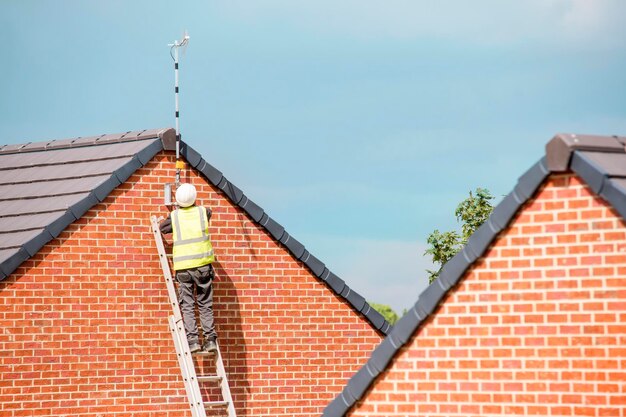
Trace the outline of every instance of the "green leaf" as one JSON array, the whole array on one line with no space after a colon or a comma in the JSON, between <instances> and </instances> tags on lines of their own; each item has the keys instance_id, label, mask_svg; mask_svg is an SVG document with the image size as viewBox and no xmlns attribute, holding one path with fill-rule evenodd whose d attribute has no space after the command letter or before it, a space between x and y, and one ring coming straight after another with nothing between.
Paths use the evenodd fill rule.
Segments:
<instances>
[{"instance_id":1,"label":"green leaf","mask_svg":"<svg viewBox=\"0 0 626 417\"><path fill-rule=\"evenodd\" d=\"M491 202L494 198L487 189L477 188L474 195L470 190L469 196L458 205L455 211L456 220L461 222L461 234L455 231L450 231L442 233L436 229L428 236L427 241L428 247L424 253L432 256L433 263L438 264L440 268L436 271L427 270L429 281L431 283L438 278L441 268L457 253L462 249L471 235L486 221L493 210Z\"/></svg>"}]
</instances>

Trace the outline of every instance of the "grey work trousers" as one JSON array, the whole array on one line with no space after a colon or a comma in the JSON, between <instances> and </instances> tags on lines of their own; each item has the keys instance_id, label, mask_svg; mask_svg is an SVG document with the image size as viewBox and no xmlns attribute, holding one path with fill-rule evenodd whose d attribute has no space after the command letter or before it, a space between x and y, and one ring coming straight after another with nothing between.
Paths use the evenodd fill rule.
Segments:
<instances>
[{"instance_id":1,"label":"grey work trousers","mask_svg":"<svg viewBox=\"0 0 626 417\"><path fill-rule=\"evenodd\" d=\"M217 335L215 331L213 311L213 291L212 284L214 276L214 270L211 264L200 267L175 272L178 283L179 297L179 302L187 338L189 344L199 343L198 329L195 314L194 288L196 291L196 298L198 306L199 314L204 336L204 340L211 338L216 339Z\"/></svg>"}]
</instances>

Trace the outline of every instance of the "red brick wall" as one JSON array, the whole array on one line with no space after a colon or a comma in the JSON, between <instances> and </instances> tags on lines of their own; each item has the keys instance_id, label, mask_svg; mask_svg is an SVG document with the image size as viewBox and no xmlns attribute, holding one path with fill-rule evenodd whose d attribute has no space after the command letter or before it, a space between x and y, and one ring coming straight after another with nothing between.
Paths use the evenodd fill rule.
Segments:
<instances>
[{"instance_id":1,"label":"red brick wall","mask_svg":"<svg viewBox=\"0 0 626 417\"><path fill-rule=\"evenodd\" d=\"M162 185L173 180L173 161L160 153L147 165L27 262L0 285L0 416L60 415L85 416L133 415L170 416L189 415L185 393L166 318L171 312L148 219L149 213L164 213ZM381 338L372 327L257 226L193 171L189 179L198 187L200 203L213 207L211 230L216 253L215 314L222 352L239 416L308 416L320 414L324 406L339 393L349 377L362 365Z\"/></svg>"},{"instance_id":2,"label":"red brick wall","mask_svg":"<svg viewBox=\"0 0 626 417\"><path fill-rule=\"evenodd\" d=\"M527 203L508 229L501 233L487 254L476 263L457 288L451 291L435 313L415 334L352 412L351 416L402 416L433 415L452 416L525 415L626 416L626 226L620 218L573 175L554 175L534 198Z\"/></svg>"}]
</instances>

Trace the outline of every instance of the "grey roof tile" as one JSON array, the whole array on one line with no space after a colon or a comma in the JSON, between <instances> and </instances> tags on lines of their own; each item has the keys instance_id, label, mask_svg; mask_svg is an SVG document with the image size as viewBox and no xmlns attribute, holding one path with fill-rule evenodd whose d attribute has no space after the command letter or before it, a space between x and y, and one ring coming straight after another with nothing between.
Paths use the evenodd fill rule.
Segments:
<instances>
[{"instance_id":1,"label":"grey roof tile","mask_svg":"<svg viewBox=\"0 0 626 417\"><path fill-rule=\"evenodd\" d=\"M117 177L113 175L100 182L95 186L93 188L93 193L97 199L101 202L116 188L121 184Z\"/></svg>"},{"instance_id":2,"label":"grey roof tile","mask_svg":"<svg viewBox=\"0 0 626 417\"><path fill-rule=\"evenodd\" d=\"M46 231L48 231L54 238L58 237L61 233L66 228L76 220L76 218L69 209L60 216L46 226Z\"/></svg>"},{"instance_id":3,"label":"grey roof tile","mask_svg":"<svg viewBox=\"0 0 626 417\"><path fill-rule=\"evenodd\" d=\"M199 165L202 160L201 155L191 147L183 142L180 147L180 153L185 159L189 165L195 168Z\"/></svg>"},{"instance_id":4,"label":"grey roof tile","mask_svg":"<svg viewBox=\"0 0 626 417\"><path fill-rule=\"evenodd\" d=\"M593 191L595 193L599 193L601 190L605 179L608 175L603 166L598 164L593 160L584 155L586 153L578 152L574 152L571 159L570 167L574 171L582 178Z\"/></svg>"},{"instance_id":5,"label":"grey roof tile","mask_svg":"<svg viewBox=\"0 0 626 417\"><path fill-rule=\"evenodd\" d=\"M345 286L345 282L335 274L331 272L326 280L326 282L330 287L336 294L340 294L342 293Z\"/></svg>"},{"instance_id":6,"label":"grey roof tile","mask_svg":"<svg viewBox=\"0 0 626 417\"><path fill-rule=\"evenodd\" d=\"M57 165L71 162L90 161L98 160L104 158L117 158L127 156L133 156L143 149L150 143L160 141L157 139L152 140L124 142L119 144L108 144L97 146L84 146L80 147L56 149L37 152L24 153L0 154L2 161L1 169L14 168L22 168L30 166L53 165Z\"/></svg>"},{"instance_id":7,"label":"grey roof tile","mask_svg":"<svg viewBox=\"0 0 626 417\"><path fill-rule=\"evenodd\" d=\"M204 164L200 163L197 169L202 172L205 177L214 185L216 186L221 183L223 178L223 174L218 170L210 164L204 160Z\"/></svg>"},{"instance_id":8,"label":"grey roof tile","mask_svg":"<svg viewBox=\"0 0 626 417\"><path fill-rule=\"evenodd\" d=\"M546 146L546 164L549 170L553 172L559 172L567 170L569 166L572 153L577 150L588 151L596 151L608 153L624 153L624 144L619 141L617 137L569 134L557 134Z\"/></svg>"},{"instance_id":9,"label":"grey roof tile","mask_svg":"<svg viewBox=\"0 0 626 417\"><path fill-rule=\"evenodd\" d=\"M578 155L591 163L595 167L612 177L626 177L626 153L587 152L581 151L576 151L574 155Z\"/></svg>"},{"instance_id":10,"label":"grey roof tile","mask_svg":"<svg viewBox=\"0 0 626 417\"><path fill-rule=\"evenodd\" d=\"M547 167L546 157L544 157L535 164L520 177L516 189L517 194L525 201L533 195L539 186L543 182L550 172Z\"/></svg>"},{"instance_id":11,"label":"grey roof tile","mask_svg":"<svg viewBox=\"0 0 626 417\"><path fill-rule=\"evenodd\" d=\"M63 195L59 196L52 196L29 199L26 205L23 200L12 200L0 201L0 212L2 216L21 215L51 211L65 210L77 201L81 200L85 197L89 195L89 191L84 193Z\"/></svg>"},{"instance_id":12,"label":"grey roof tile","mask_svg":"<svg viewBox=\"0 0 626 417\"><path fill-rule=\"evenodd\" d=\"M466 245L477 257L484 253L491 243L502 229L494 224L491 218L490 218L477 229L470 237Z\"/></svg>"},{"instance_id":13,"label":"grey roof tile","mask_svg":"<svg viewBox=\"0 0 626 417\"><path fill-rule=\"evenodd\" d=\"M139 161L143 165L150 161L157 153L163 149L162 141L152 141L149 145L135 151L135 156ZM141 142L134 142L137 143L143 143Z\"/></svg>"},{"instance_id":14,"label":"grey roof tile","mask_svg":"<svg viewBox=\"0 0 626 417\"><path fill-rule=\"evenodd\" d=\"M0 252L0 269L3 273L7 277L25 261L30 257L27 251L23 247L19 247L21 248L2 250Z\"/></svg>"},{"instance_id":15,"label":"grey roof tile","mask_svg":"<svg viewBox=\"0 0 626 417\"><path fill-rule=\"evenodd\" d=\"M107 135L97 135L98 136L80 137L75 139L71 142L71 146L73 147L84 146L92 145L96 143L99 139ZM120 140L120 134L118 134L114 136L117 140L115 141L119 142ZM108 135L109 136L113 136L113 135Z\"/></svg>"},{"instance_id":16,"label":"grey roof tile","mask_svg":"<svg viewBox=\"0 0 626 417\"><path fill-rule=\"evenodd\" d=\"M84 197L76 200L76 195L72 195L74 198L71 205L67 207L73 216L77 219L81 218L89 209L99 202L98 198L96 197L95 192L91 192L87 194L82 194Z\"/></svg>"},{"instance_id":17,"label":"grey roof tile","mask_svg":"<svg viewBox=\"0 0 626 417\"><path fill-rule=\"evenodd\" d=\"M63 179L96 175L101 174L109 174L119 168L120 164L125 164L130 161L133 157L122 157L118 158L98 161L97 165L91 161L87 161L75 163L68 163L56 165L50 165L43 167L30 167L14 169L0 170L0 184L29 182L56 179Z\"/></svg>"},{"instance_id":18,"label":"grey roof tile","mask_svg":"<svg viewBox=\"0 0 626 417\"><path fill-rule=\"evenodd\" d=\"M43 228L62 215L66 211L57 211L45 213L14 216L2 217L0 219L0 237L3 237L3 233L16 232L38 228Z\"/></svg>"},{"instance_id":19,"label":"grey roof tile","mask_svg":"<svg viewBox=\"0 0 626 417\"><path fill-rule=\"evenodd\" d=\"M91 177L75 178L60 180L42 181L15 185L11 184L7 185L0 185L0 201L14 199L25 199L46 196L53 196L71 193L77 193L88 192L111 177L110 174Z\"/></svg>"},{"instance_id":20,"label":"grey roof tile","mask_svg":"<svg viewBox=\"0 0 626 417\"><path fill-rule=\"evenodd\" d=\"M43 226L42 228L31 230L20 230L11 232L7 231L1 234L2 239L0 241L0 249L17 248L21 247L24 243L34 238L44 230Z\"/></svg>"},{"instance_id":21,"label":"grey roof tile","mask_svg":"<svg viewBox=\"0 0 626 417\"><path fill-rule=\"evenodd\" d=\"M34 151L45 150L48 144L48 142L37 142L33 143L29 143L18 150L21 152L30 151Z\"/></svg>"},{"instance_id":22,"label":"grey roof tile","mask_svg":"<svg viewBox=\"0 0 626 417\"><path fill-rule=\"evenodd\" d=\"M437 281L440 285L445 283L445 288L446 290L454 286L469 267L473 261L473 260L468 259L466 248L459 252L444 265Z\"/></svg>"},{"instance_id":23,"label":"grey roof tile","mask_svg":"<svg viewBox=\"0 0 626 417\"><path fill-rule=\"evenodd\" d=\"M39 233L27 240L22 246L30 256L34 256L43 246L54 238L48 230L44 229L39 231Z\"/></svg>"},{"instance_id":24,"label":"grey roof tile","mask_svg":"<svg viewBox=\"0 0 626 417\"><path fill-rule=\"evenodd\" d=\"M19 251L19 248L0 248L0 268L2 264L2 263L10 258Z\"/></svg>"},{"instance_id":25,"label":"grey roof tile","mask_svg":"<svg viewBox=\"0 0 626 417\"><path fill-rule=\"evenodd\" d=\"M17 152L27 146L31 144L30 142L26 144L14 144L6 145L2 148L2 152L4 153L13 152Z\"/></svg>"},{"instance_id":26,"label":"grey roof tile","mask_svg":"<svg viewBox=\"0 0 626 417\"><path fill-rule=\"evenodd\" d=\"M50 150L64 148L69 148L72 144L75 141L80 138L70 138L66 139L58 140L53 140L47 143L46 148L46 150Z\"/></svg>"},{"instance_id":27,"label":"grey roof tile","mask_svg":"<svg viewBox=\"0 0 626 417\"><path fill-rule=\"evenodd\" d=\"M281 241L290 251L297 259L301 259L305 252L305 246L296 239L292 237L286 232ZM286 234L287 238L284 238Z\"/></svg>"},{"instance_id":28,"label":"grey roof tile","mask_svg":"<svg viewBox=\"0 0 626 417\"><path fill-rule=\"evenodd\" d=\"M516 196L514 192L511 192L495 207L490 217L491 223L497 228L501 230L505 228L516 213L521 204L521 202Z\"/></svg>"},{"instance_id":29,"label":"grey roof tile","mask_svg":"<svg viewBox=\"0 0 626 417\"><path fill-rule=\"evenodd\" d=\"M320 277L321 275L324 271L325 267L324 263L314 256L310 254L306 259L306 260L303 259L302 261L313 272L315 276Z\"/></svg>"},{"instance_id":30,"label":"grey roof tile","mask_svg":"<svg viewBox=\"0 0 626 417\"><path fill-rule=\"evenodd\" d=\"M122 183L126 181L135 171L144 165L140 160L138 156L134 156L134 157L113 172L113 175Z\"/></svg>"},{"instance_id":31,"label":"grey roof tile","mask_svg":"<svg viewBox=\"0 0 626 417\"><path fill-rule=\"evenodd\" d=\"M261 208L251 200L248 197L244 196L244 198L240 201L239 205L255 222L259 222L263 216L264 212L262 208Z\"/></svg>"},{"instance_id":32,"label":"grey roof tile","mask_svg":"<svg viewBox=\"0 0 626 417\"><path fill-rule=\"evenodd\" d=\"M345 298L360 312L365 306L366 302L362 296L346 286L340 294Z\"/></svg>"},{"instance_id":33,"label":"grey roof tile","mask_svg":"<svg viewBox=\"0 0 626 417\"><path fill-rule=\"evenodd\" d=\"M600 195L603 198L610 203L613 208L626 220L626 179L618 178L612 179L605 182Z\"/></svg>"},{"instance_id":34,"label":"grey roof tile","mask_svg":"<svg viewBox=\"0 0 626 417\"><path fill-rule=\"evenodd\" d=\"M282 237L284 233L284 227L283 227L266 214L265 213L259 223L266 228L273 238L279 241Z\"/></svg>"},{"instance_id":35,"label":"grey roof tile","mask_svg":"<svg viewBox=\"0 0 626 417\"><path fill-rule=\"evenodd\" d=\"M218 187L224 191L224 192L231 201L237 205L241 202L244 196L243 192L224 177L218 186Z\"/></svg>"}]
</instances>

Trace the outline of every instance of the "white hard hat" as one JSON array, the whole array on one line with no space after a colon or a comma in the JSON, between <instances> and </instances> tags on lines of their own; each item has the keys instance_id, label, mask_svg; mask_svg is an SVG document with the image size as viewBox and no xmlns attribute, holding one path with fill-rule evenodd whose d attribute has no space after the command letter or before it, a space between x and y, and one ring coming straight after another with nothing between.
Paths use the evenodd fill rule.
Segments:
<instances>
[{"instance_id":1,"label":"white hard hat","mask_svg":"<svg viewBox=\"0 0 626 417\"><path fill-rule=\"evenodd\" d=\"M177 190L175 195L177 203L182 207L188 207L194 204L197 194L196 190L194 186L186 183L179 186Z\"/></svg>"}]
</instances>

